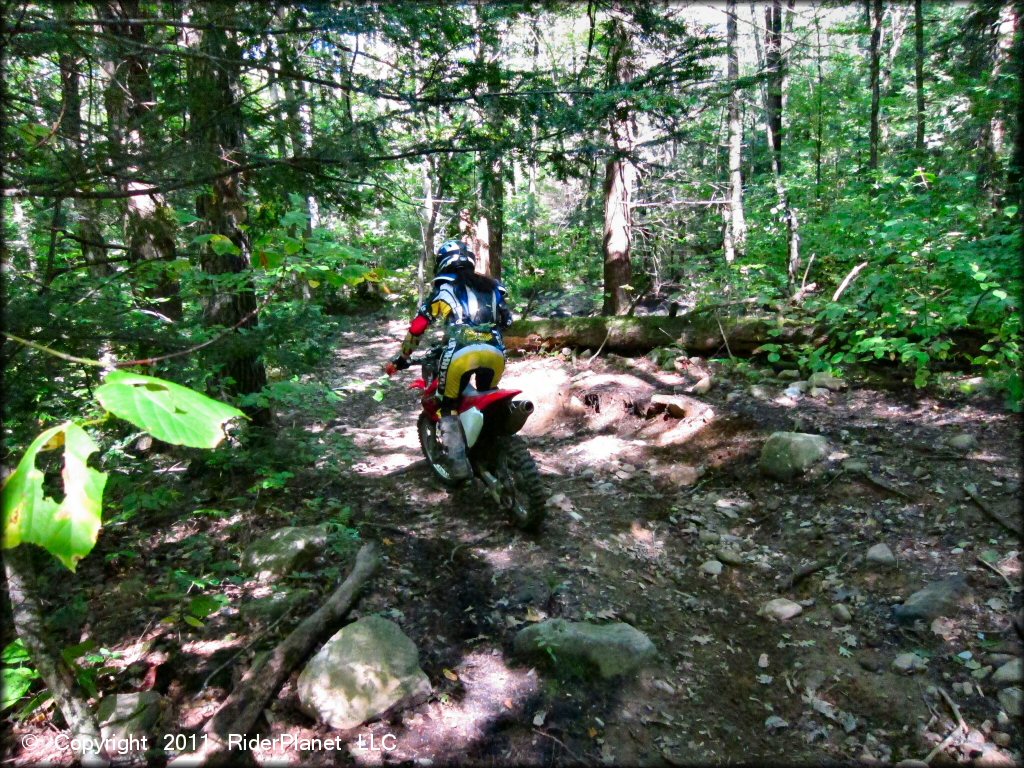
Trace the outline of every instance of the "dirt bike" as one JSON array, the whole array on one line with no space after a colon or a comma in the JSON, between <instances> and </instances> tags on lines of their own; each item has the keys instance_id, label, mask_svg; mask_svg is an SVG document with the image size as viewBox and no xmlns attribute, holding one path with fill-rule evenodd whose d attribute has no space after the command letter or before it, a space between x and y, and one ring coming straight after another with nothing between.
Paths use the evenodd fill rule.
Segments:
<instances>
[{"instance_id":1,"label":"dirt bike","mask_svg":"<svg viewBox=\"0 0 1024 768\"><path fill-rule=\"evenodd\" d=\"M516 435L534 410L533 402L513 399L522 391L511 389L478 390L467 385L459 401L459 416L466 440L467 454L475 476L481 480L501 510L505 512L515 526L525 531L537 531L542 524L546 513L545 503L546 496L535 462L522 438ZM439 419L438 371L442 348L437 346L417 358L410 358L410 364L421 364L422 377L412 382L411 387L421 391L422 411L418 418L417 429L422 450L434 474L446 487L458 487L466 481L452 479L445 462L445 453L436 431Z\"/></svg>"}]
</instances>

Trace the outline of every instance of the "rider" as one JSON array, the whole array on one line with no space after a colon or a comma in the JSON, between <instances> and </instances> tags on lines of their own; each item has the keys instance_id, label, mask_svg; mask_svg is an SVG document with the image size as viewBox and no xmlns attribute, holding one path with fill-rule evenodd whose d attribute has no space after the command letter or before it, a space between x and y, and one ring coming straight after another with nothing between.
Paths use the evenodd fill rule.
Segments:
<instances>
[{"instance_id":1,"label":"rider","mask_svg":"<svg viewBox=\"0 0 1024 768\"><path fill-rule=\"evenodd\" d=\"M422 335L432 322L439 319L446 323L443 350L440 358L438 391L441 395L439 433L448 461L453 480L467 479L472 472L466 453L465 439L458 415L458 400L473 373L478 391L497 386L505 367L504 346L501 331L512 323L511 313L505 302L507 291L501 283L489 277L475 273L475 255L467 244L459 240L447 240L437 250L432 291L410 324L399 355L385 366L388 375L410 366L409 357L418 345Z\"/></svg>"}]
</instances>

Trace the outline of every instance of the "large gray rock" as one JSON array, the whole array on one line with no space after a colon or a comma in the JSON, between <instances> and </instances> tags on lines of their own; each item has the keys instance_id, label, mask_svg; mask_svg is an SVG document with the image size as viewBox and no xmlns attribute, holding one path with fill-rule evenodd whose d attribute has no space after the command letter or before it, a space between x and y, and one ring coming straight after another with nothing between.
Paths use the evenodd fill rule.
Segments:
<instances>
[{"instance_id":1,"label":"large gray rock","mask_svg":"<svg viewBox=\"0 0 1024 768\"><path fill-rule=\"evenodd\" d=\"M127 745L140 743L144 737L153 735L155 727L160 718L162 696L154 690L141 692L104 696L98 704L96 715L100 728L101 739L112 745Z\"/></svg>"},{"instance_id":2,"label":"large gray rock","mask_svg":"<svg viewBox=\"0 0 1024 768\"><path fill-rule=\"evenodd\" d=\"M890 547L884 543L878 543L869 548L866 554L866 561L885 567L894 566L897 562L896 558Z\"/></svg>"},{"instance_id":3,"label":"large gray rock","mask_svg":"<svg viewBox=\"0 0 1024 768\"><path fill-rule=\"evenodd\" d=\"M762 473L781 480L790 480L802 474L812 466L827 457L829 448L827 439L820 435L794 432L777 432L772 434L766 442L761 452L759 465Z\"/></svg>"},{"instance_id":4,"label":"large gray rock","mask_svg":"<svg viewBox=\"0 0 1024 768\"><path fill-rule=\"evenodd\" d=\"M1024 691L1019 687L1014 686L1000 690L997 695L1000 705L1005 712L1012 717L1020 718L1024 712Z\"/></svg>"},{"instance_id":5,"label":"large gray rock","mask_svg":"<svg viewBox=\"0 0 1024 768\"><path fill-rule=\"evenodd\" d=\"M306 527L286 527L278 529L252 543L243 556L242 564L244 569L255 574L258 580L267 581L286 575L305 566L309 562L327 545L327 530L325 526L308 526Z\"/></svg>"},{"instance_id":6,"label":"large gray rock","mask_svg":"<svg viewBox=\"0 0 1024 768\"><path fill-rule=\"evenodd\" d=\"M894 606L892 612L895 619L900 623L909 625L919 620L928 622L940 616L952 616L961 604L970 597L971 591L964 576L959 574L933 583L914 593L901 605Z\"/></svg>"},{"instance_id":7,"label":"large gray rock","mask_svg":"<svg viewBox=\"0 0 1024 768\"><path fill-rule=\"evenodd\" d=\"M996 671L992 678L993 682L999 685L1006 685L1016 683L1024 683L1024 659L1016 658L999 667Z\"/></svg>"},{"instance_id":8,"label":"large gray rock","mask_svg":"<svg viewBox=\"0 0 1024 768\"><path fill-rule=\"evenodd\" d=\"M297 691L301 710L336 729L349 729L376 718L388 711L416 705L426 700L432 691L427 675L419 668L418 649L394 622L374 615L348 625L335 634L308 663L298 678Z\"/></svg>"},{"instance_id":9,"label":"large gray rock","mask_svg":"<svg viewBox=\"0 0 1024 768\"><path fill-rule=\"evenodd\" d=\"M584 622L570 622L563 619L552 619L523 628L516 636L514 642L514 649L517 654L525 656L544 654L553 656L556 665L566 661L570 664L584 662L596 666L602 678L609 678L630 672L640 667L655 655L657 649L647 635L627 623L616 623L596 625Z\"/></svg>"}]
</instances>

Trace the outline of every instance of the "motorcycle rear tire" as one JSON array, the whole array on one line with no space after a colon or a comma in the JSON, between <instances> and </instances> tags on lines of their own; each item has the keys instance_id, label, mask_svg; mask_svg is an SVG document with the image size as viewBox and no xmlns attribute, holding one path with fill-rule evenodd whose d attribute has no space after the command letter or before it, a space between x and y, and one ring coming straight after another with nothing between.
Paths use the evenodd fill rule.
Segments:
<instances>
[{"instance_id":1,"label":"motorcycle rear tire","mask_svg":"<svg viewBox=\"0 0 1024 768\"><path fill-rule=\"evenodd\" d=\"M493 472L498 481L502 507L515 527L527 532L535 532L542 526L546 513L546 495L534 460L525 442L517 436L507 435L498 439L494 447L493 460Z\"/></svg>"},{"instance_id":2,"label":"motorcycle rear tire","mask_svg":"<svg viewBox=\"0 0 1024 768\"><path fill-rule=\"evenodd\" d=\"M467 481L453 478L448 468L444 449L437 437L437 422L432 419L425 413L421 412L417 424L417 428L421 449L429 465L437 478L447 487L454 488L462 485Z\"/></svg>"}]
</instances>

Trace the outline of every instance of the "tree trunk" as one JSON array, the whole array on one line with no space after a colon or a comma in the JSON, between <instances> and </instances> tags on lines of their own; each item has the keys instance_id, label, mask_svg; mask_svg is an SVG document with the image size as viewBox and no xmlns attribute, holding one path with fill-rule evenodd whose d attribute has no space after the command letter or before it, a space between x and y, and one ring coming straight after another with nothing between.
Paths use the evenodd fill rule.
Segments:
<instances>
[{"instance_id":1,"label":"tree trunk","mask_svg":"<svg viewBox=\"0 0 1024 768\"><path fill-rule=\"evenodd\" d=\"M622 315L628 312L630 307L628 288L632 278L631 251L632 229L632 202L638 174L631 158L635 142L635 127L631 104L623 100L616 107L609 126L614 155L606 164L604 191L604 221L603 240L604 262L604 299L602 313L606 315ZM609 63L609 75L612 83L620 84L630 82L637 72L630 33L621 19L613 18L609 35L612 41Z\"/></svg>"},{"instance_id":2,"label":"tree trunk","mask_svg":"<svg viewBox=\"0 0 1024 768\"><path fill-rule=\"evenodd\" d=\"M797 210L790 204L789 195L782 174L781 158L777 152L769 150L772 160L772 174L778 200L783 211L788 233L787 284L791 297L798 291L796 283L801 265L799 247L800 241L798 215ZM765 57L755 22L753 33L759 69L765 69ZM762 99L767 117L770 110L770 100L767 88L762 81L760 89ZM776 146L771 119L765 119L769 148ZM752 15L756 21L756 5L751 2Z\"/></svg>"},{"instance_id":3,"label":"tree trunk","mask_svg":"<svg viewBox=\"0 0 1024 768\"><path fill-rule=\"evenodd\" d=\"M780 174L783 170L782 155L782 112L784 67L782 43L782 7L781 0L772 0L765 8L765 64L768 81L765 98L766 119L769 127L770 147Z\"/></svg>"},{"instance_id":4,"label":"tree trunk","mask_svg":"<svg viewBox=\"0 0 1024 768\"><path fill-rule=\"evenodd\" d=\"M106 100L114 151L120 154L126 171L116 181L123 190L137 193L126 198L125 239L132 262L152 262L151 285L143 288L142 292L149 307L171 322L182 319L183 310L179 282L162 262L172 262L176 257L174 217L162 194L141 192L150 185L144 181L141 166L147 156L153 106L156 102L147 62L142 53L146 45L146 25L124 23L129 19L137 20L145 16L137 0L107 0L94 3L98 17L108 20L101 25L118 40L114 59L107 64L109 79Z\"/></svg>"},{"instance_id":5,"label":"tree trunk","mask_svg":"<svg viewBox=\"0 0 1024 768\"><path fill-rule=\"evenodd\" d=\"M869 166L870 170L877 170L878 166L880 131L879 127L880 99L880 49L883 14L883 5L882 0L872 0L873 23L870 41L870 90L871 96L869 140L870 149Z\"/></svg>"},{"instance_id":6,"label":"tree trunk","mask_svg":"<svg viewBox=\"0 0 1024 768\"><path fill-rule=\"evenodd\" d=\"M915 77L916 99L916 125L915 148L919 154L923 154L925 147L925 105L924 82L924 64L925 54L923 8L923 0L914 0L915 28Z\"/></svg>"},{"instance_id":7,"label":"tree trunk","mask_svg":"<svg viewBox=\"0 0 1024 768\"><path fill-rule=\"evenodd\" d=\"M15 631L29 653L33 664L42 678L70 729L70 736L78 746L76 754L84 766L108 765L98 750L101 739L99 725L87 702L88 697L81 689L43 622L43 608L39 605L29 545L24 545L5 550L3 555L8 592Z\"/></svg>"},{"instance_id":8,"label":"tree trunk","mask_svg":"<svg viewBox=\"0 0 1024 768\"><path fill-rule=\"evenodd\" d=\"M1008 201L1018 206L1016 217L1019 226L1024 220L1024 2L1018 0L1014 8L1015 20L1015 30L1013 55L1011 60L1016 68L1016 125L1013 150L1008 175Z\"/></svg>"},{"instance_id":9,"label":"tree trunk","mask_svg":"<svg viewBox=\"0 0 1024 768\"><path fill-rule=\"evenodd\" d=\"M712 353L730 351L734 354L747 354L764 343L794 343L812 341L820 335L820 330L810 325L779 325L777 317L718 317L712 312L700 312L677 317L648 316L638 317L595 317L546 320L518 320L504 332L504 341L509 350L535 351L543 348L556 349L567 347L595 350L599 349L624 354L643 354L655 348L677 343L689 352Z\"/></svg>"},{"instance_id":10,"label":"tree trunk","mask_svg":"<svg viewBox=\"0 0 1024 768\"><path fill-rule=\"evenodd\" d=\"M739 75L739 61L736 0L729 0L726 7L727 19L728 62L727 76L732 84L728 108L729 184L730 203L728 207L726 262L732 262L737 256L741 256L745 253L746 227L743 204L742 179L742 143L743 137L740 110L740 94L736 85Z\"/></svg>"},{"instance_id":11,"label":"tree trunk","mask_svg":"<svg viewBox=\"0 0 1024 768\"><path fill-rule=\"evenodd\" d=\"M267 383L266 372L255 342L240 331L258 327L258 311L251 271L250 244L243 226L247 217L240 173L217 177L209 191L198 196L196 208L205 232L230 240L207 244L201 255L202 270L211 276L241 275L230 281L210 280L210 293L204 298L203 317L206 325L234 328L237 332L220 345L225 356L222 380L229 395L245 395L259 393ZM196 58L190 84L192 88L191 136L196 156L210 169L221 169L238 162L243 146L243 126L239 93L239 67L241 51L233 38L222 28L212 25L201 33L198 45L202 56ZM273 421L269 407L250 406L244 409L256 425L267 426Z\"/></svg>"}]
</instances>

